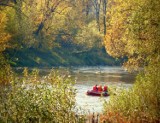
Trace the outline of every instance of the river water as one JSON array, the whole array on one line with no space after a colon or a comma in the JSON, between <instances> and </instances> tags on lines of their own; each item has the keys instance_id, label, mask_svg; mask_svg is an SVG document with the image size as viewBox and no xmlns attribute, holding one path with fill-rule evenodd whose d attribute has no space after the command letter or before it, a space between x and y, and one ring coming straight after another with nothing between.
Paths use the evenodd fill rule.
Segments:
<instances>
[{"instance_id":1,"label":"river water","mask_svg":"<svg viewBox=\"0 0 160 123\"><path fill-rule=\"evenodd\" d=\"M102 112L103 108L103 104L104 100L107 101L108 101L110 97L103 97L87 96L86 94L87 90L91 90L92 88L95 84L104 86L105 85L109 86L107 87L114 86L119 87L123 87L127 88L132 86L135 78L135 75L137 74L129 73L126 71L121 67L108 67L100 66L98 67L81 67L63 68L59 68L58 70L62 72L62 71L69 72L69 73L76 81L75 87L77 90L76 99L76 103L77 107L78 107L86 113L87 112L93 112L98 113Z\"/></svg>"},{"instance_id":2,"label":"river water","mask_svg":"<svg viewBox=\"0 0 160 123\"><path fill-rule=\"evenodd\" d=\"M83 111L83 113L89 113L93 112L98 113L102 112L103 108L103 104L104 100L107 101L108 101L110 97L105 97L87 96L86 94L87 90L91 90L92 88L95 84L105 86L103 85L107 85L109 88L110 86L123 87L128 88L132 86L136 75L137 74L129 73L126 71L121 67L113 67L103 66L99 66L97 67L74 67L66 68L62 67L56 68L53 69L58 69L59 73L64 74L69 74L76 82L75 87L77 91L76 98L76 105L78 108L77 112L78 111ZM40 70L40 74L43 75L49 73L51 69L49 68L41 68L43 69L38 69Z\"/></svg>"}]
</instances>

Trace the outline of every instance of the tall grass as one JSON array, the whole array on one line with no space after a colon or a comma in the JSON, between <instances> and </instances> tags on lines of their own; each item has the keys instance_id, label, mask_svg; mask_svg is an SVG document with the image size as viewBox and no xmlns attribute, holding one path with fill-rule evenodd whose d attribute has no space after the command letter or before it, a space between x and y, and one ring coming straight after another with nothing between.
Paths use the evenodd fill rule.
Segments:
<instances>
[{"instance_id":1,"label":"tall grass","mask_svg":"<svg viewBox=\"0 0 160 123\"><path fill-rule=\"evenodd\" d=\"M160 122L160 72L159 67L160 69L160 63L156 63L149 66L150 67L145 68L144 72L141 73L137 76L136 81L132 88L128 90L123 90L117 95L111 96L109 103L105 103L104 107L105 109L104 114L101 118L102 123L103 122L120 123L144 123L142 122L149 123L156 123Z\"/></svg>"},{"instance_id":2,"label":"tall grass","mask_svg":"<svg viewBox=\"0 0 160 123\"><path fill-rule=\"evenodd\" d=\"M0 122L3 123L8 123L6 122L15 123L13 122L20 123L24 123L22 122L29 123L33 122L36 123L50 123L48 122L57 123L65 123L74 122L76 121L75 112L74 114L75 102L75 98L76 90L73 88L74 82L69 76L61 75L56 72L52 70L49 75L41 78L38 76L38 72L37 70L33 70L31 74L29 74L27 69L25 69L23 73L24 73L24 76L20 78L21 77L12 77L9 84L6 86L1 86L0 93Z\"/></svg>"}]
</instances>

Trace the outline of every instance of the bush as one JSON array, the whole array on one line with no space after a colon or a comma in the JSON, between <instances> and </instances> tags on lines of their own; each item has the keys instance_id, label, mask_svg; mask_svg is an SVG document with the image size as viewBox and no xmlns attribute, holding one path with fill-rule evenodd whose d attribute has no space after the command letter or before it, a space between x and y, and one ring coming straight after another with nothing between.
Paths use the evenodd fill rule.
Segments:
<instances>
[{"instance_id":1,"label":"bush","mask_svg":"<svg viewBox=\"0 0 160 123\"><path fill-rule=\"evenodd\" d=\"M8 64L6 60L0 52L0 85L5 85L9 84L9 83L11 80L13 76L12 77L13 74L11 70L11 68L9 64Z\"/></svg>"},{"instance_id":2,"label":"bush","mask_svg":"<svg viewBox=\"0 0 160 123\"><path fill-rule=\"evenodd\" d=\"M75 107L75 90L73 87L74 82L67 76L62 76L60 75L56 72L52 70L50 74L47 76L41 78L38 76L38 72L37 70L33 70L32 74L28 74L28 70L26 68L24 71L24 76L20 78L16 77L12 78L12 80L8 86L4 86L0 91L0 122L14 122L19 123L26 122L33 122L37 123L42 122L65 123L73 122L77 119L75 119L75 115L73 111Z\"/></svg>"},{"instance_id":3,"label":"bush","mask_svg":"<svg viewBox=\"0 0 160 123\"><path fill-rule=\"evenodd\" d=\"M122 90L120 94L116 96L111 96L109 103L105 103L105 109L103 117L101 117L102 122L103 121L110 122L121 122L135 122L137 123L142 122L146 122L151 123L160 122L160 77L160 73L159 69L160 67L160 63L152 64L144 70L144 72L139 74L136 79L136 81L132 88L131 88L128 90Z\"/></svg>"}]
</instances>

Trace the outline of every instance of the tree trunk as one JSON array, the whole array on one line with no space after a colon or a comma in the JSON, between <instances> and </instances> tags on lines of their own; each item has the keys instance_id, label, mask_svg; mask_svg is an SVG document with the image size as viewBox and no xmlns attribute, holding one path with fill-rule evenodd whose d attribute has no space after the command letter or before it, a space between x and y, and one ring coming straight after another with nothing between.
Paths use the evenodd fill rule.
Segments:
<instances>
[{"instance_id":1,"label":"tree trunk","mask_svg":"<svg viewBox=\"0 0 160 123\"><path fill-rule=\"evenodd\" d=\"M104 31L104 35L106 35L106 27L107 29L106 24L106 17L107 5L107 0L103 0L103 23Z\"/></svg>"},{"instance_id":2,"label":"tree trunk","mask_svg":"<svg viewBox=\"0 0 160 123\"><path fill-rule=\"evenodd\" d=\"M100 10L101 0L94 0L94 4L93 2L96 12L96 20L98 27L99 32L101 30L100 27Z\"/></svg>"}]
</instances>

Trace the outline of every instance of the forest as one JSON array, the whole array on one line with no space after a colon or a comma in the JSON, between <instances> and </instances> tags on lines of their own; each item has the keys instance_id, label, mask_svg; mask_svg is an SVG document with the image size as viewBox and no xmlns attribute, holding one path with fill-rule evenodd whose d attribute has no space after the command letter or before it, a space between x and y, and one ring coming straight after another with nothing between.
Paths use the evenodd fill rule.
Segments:
<instances>
[{"instance_id":1,"label":"forest","mask_svg":"<svg viewBox=\"0 0 160 123\"><path fill-rule=\"evenodd\" d=\"M16 2L10 1L1 2L1 30L3 34L0 36L3 38L1 51L3 55L9 60L9 65L17 67L17 66L38 67L67 66L84 66L93 65L91 66L100 65L120 65L122 60L116 59L110 56L106 53L105 48L103 44L103 38L106 32L106 22L105 18L106 14L106 5L105 1L97 2L99 1L89 1L57 0L46 1L44 0L26 1L21 0ZM102 5L105 10L102 11Z\"/></svg>"},{"instance_id":2,"label":"forest","mask_svg":"<svg viewBox=\"0 0 160 123\"><path fill-rule=\"evenodd\" d=\"M76 91L73 86L76 82L69 76L61 76L58 72L51 70L50 74L41 78L37 69L33 69L30 73L27 67L31 67L80 66L114 66L118 65L123 67L130 72L138 71L136 79L132 87L128 90L124 89L117 95L110 95L110 101L104 103L104 110L100 117L100 122L105 123L156 123L160 122L160 34L160 1L156 0L33 0L0 0L0 122L4 123L13 122L19 123L24 122L29 122L38 123L43 122L64 123L85 122L85 116L82 116L77 122L77 116L74 111L75 105L75 99ZM23 76L20 77L14 72L13 67L24 67Z\"/></svg>"}]
</instances>

